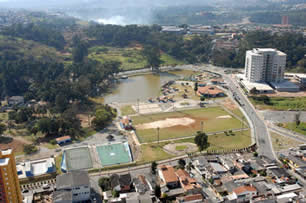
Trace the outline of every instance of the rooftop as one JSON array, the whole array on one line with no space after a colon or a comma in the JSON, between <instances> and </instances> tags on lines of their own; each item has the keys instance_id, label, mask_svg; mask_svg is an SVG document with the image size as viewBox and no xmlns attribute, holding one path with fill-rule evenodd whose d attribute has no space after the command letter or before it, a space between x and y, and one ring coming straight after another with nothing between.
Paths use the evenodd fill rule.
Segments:
<instances>
[{"instance_id":1,"label":"rooftop","mask_svg":"<svg viewBox=\"0 0 306 203\"><path fill-rule=\"evenodd\" d=\"M88 173L84 171L72 171L65 174L60 175L56 177L56 187L59 191L59 189L63 189L80 186L89 186L90 184Z\"/></svg>"},{"instance_id":2,"label":"rooftop","mask_svg":"<svg viewBox=\"0 0 306 203\"><path fill-rule=\"evenodd\" d=\"M65 203L72 202L72 192L70 191L66 191L64 190L58 191L59 190L53 192L53 202L56 203Z\"/></svg>"},{"instance_id":3,"label":"rooftop","mask_svg":"<svg viewBox=\"0 0 306 203\"><path fill-rule=\"evenodd\" d=\"M158 168L161 170L161 171L166 182L167 183L174 182L178 181L178 178L173 167L169 165L163 165Z\"/></svg>"},{"instance_id":4,"label":"rooftop","mask_svg":"<svg viewBox=\"0 0 306 203\"><path fill-rule=\"evenodd\" d=\"M217 95L218 94L222 93L224 92L220 89L214 86L210 86L209 85L202 87L198 87L198 93L201 94Z\"/></svg>"},{"instance_id":5,"label":"rooftop","mask_svg":"<svg viewBox=\"0 0 306 203\"><path fill-rule=\"evenodd\" d=\"M256 188L252 186L241 186L233 190L234 193L238 195L245 192L257 192Z\"/></svg>"},{"instance_id":6,"label":"rooftop","mask_svg":"<svg viewBox=\"0 0 306 203\"><path fill-rule=\"evenodd\" d=\"M222 166L218 163L210 162L210 164L214 171L221 173L224 173L228 171Z\"/></svg>"}]
</instances>

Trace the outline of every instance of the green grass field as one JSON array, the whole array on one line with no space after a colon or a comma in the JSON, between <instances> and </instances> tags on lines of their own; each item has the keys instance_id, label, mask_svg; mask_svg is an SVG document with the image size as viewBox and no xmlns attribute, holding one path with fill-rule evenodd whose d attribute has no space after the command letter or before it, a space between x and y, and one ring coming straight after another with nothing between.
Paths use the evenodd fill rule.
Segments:
<instances>
[{"instance_id":1,"label":"green grass field","mask_svg":"<svg viewBox=\"0 0 306 203\"><path fill-rule=\"evenodd\" d=\"M121 115L123 116L135 114L137 112L130 106L132 105L128 105L120 107Z\"/></svg>"},{"instance_id":2,"label":"green grass field","mask_svg":"<svg viewBox=\"0 0 306 203\"><path fill-rule=\"evenodd\" d=\"M302 111L306 110L306 97L269 97L270 104L266 104L262 101L249 97L249 99L257 108L262 109L281 110L285 111L288 110L297 110Z\"/></svg>"},{"instance_id":3,"label":"green grass field","mask_svg":"<svg viewBox=\"0 0 306 203\"><path fill-rule=\"evenodd\" d=\"M301 122L299 126L295 126L297 125L293 122L289 123L281 124L283 125L281 126L292 131L294 131L301 134L306 135L306 124L305 122Z\"/></svg>"},{"instance_id":4,"label":"green grass field","mask_svg":"<svg viewBox=\"0 0 306 203\"><path fill-rule=\"evenodd\" d=\"M176 146L175 149L177 151L183 151L188 148L186 147L188 146L183 145L179 145L181 146Z\"/></svg>"},{"instance_id":5,"label":"green grass field","mask_svg":"<svg viewBox=\"0 0 306 203\"><path fill-rule=\"evenodd\" d=\"M89 58L91 58L99 61L110 60L116 60L121 62L121 70L128 70L145 68L147 66L147 62L145 58L141 55L141 50L136 48L117 48L100 46L96 46L89 49ZM161 54L162 65L174 65L179 64L177 65L183 64L183 62L175 59L172 57L164 53Z\"/></svg>"},{"instance_id":6,"label":"green grass field","mask_svg":"<svg viewBox=\"0 0 306 203\"><path fill-rule=\"evenodd\" d=\"M235 118L227 118L223 119L217 117L227 115L229 114L219 107L214 107L212 108L205 108L174 112L157 114L145 115L132 117L133 124L136 128L136 132L140 142L143 143L157 141L157 129L153 128L149 129L137 129L137 125L157 121L164 120L168 118L181 118L186 117L194 120L194 123L187 126L176 125L176 126L165 128L160 128L160 140L164 140L169 139L185 137L194 135L197 131L201 130L201 122L204 122L204 131L208 133L211 132L223 131L242 127L241 122Z\"/></svg>"},{"instance_id":7,"label":"green grass field","mask_svg":"<svg viewBox=\"0 0 306 203\"><path fill-rule=\"evenodd\" d=\"M247 147L251 144L251 139L250 132L251 131L248 130L241 132L236 132L235 131L234 136L227 136L223 133L218 135L209 135L208 137L208 141L210 145L207 150L226 150L224 151L235 149L239 149ZM156 143L152 144L145 144L141 145L142 155L141 160L137 161L137 165L138 164L148 163L154 161L158 161L171 158L175 156L169 154L163 150L164 146L170 143L171 142L162 142L158 144ZM194 138L185 138L187 139L176 140L171 143L194 143ZM176 150L184 150L182 148L187 146L182 146L180 149L181 145L178 149L177 147Z\"/></svg>"},{"instance_id":8,"label":"green grass field","mask_svg":"<svg viewBox=\"0 0 306 203\"><path fill-rule=\"evenodd\" d=\"M250 130L244 130L246 131L238 132L234 132L234 135L226 136L224 133L216 135L209 135L208 137L208 141L210 145L207 150L225 150L238 149L248 147L251 143L251 139ZM185 143L187 142L194 143L194 138L185 138L187 139L183 139L174 141L174 143Z\"/></svg>"},{"instance_id":9,"label":"green grass field","mask_svg":"<svg viewBox=\"0 0 306 203\"><path fill-rule=\"evenodd\" d=\"M137 163L139 164L146 163L168 159L174 157L174 156L167 153L163 150L163 146L164 146L167 144L169 144L169 142L165 142L163 143L158 144L160 145L154 144L147 144L141 145L141 161L140 159Z\"/></svg>"}]
</instances>

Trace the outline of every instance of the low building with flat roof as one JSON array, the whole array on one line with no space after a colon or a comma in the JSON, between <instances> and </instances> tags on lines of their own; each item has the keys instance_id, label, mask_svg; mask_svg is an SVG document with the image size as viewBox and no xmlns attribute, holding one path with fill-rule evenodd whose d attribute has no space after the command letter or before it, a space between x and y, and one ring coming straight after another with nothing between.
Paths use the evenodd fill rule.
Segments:
<instances>
[{"instance_id":1,"label":"low building with flat roof","mask_svg":"<svg viewBox=\"0 0 306 203\"><path fill-rule=\"evenodd\" d=\"M292 82L291 82L287 80L284 80L280 82L275 83L277 82L272 82L270 83L273 88L280 92L296 92L300 91L300 90L299 86L298 86Z\"/></svg>"},{"instance_id":2,"label":"low building with flat roof","mask_svg":"<svg viewBox=\"0 0 306 203\"><path fill-rule=\"evenodd\" d=\"M274 91L274 89L268 84L263 82L261 83L255 82L251 82L245 79L244 75L240 74L237 74L236 77L239 81L242 86L249 92L253 89L255 88L259 93L273 93Z\"/></svg>"}]
</instances>

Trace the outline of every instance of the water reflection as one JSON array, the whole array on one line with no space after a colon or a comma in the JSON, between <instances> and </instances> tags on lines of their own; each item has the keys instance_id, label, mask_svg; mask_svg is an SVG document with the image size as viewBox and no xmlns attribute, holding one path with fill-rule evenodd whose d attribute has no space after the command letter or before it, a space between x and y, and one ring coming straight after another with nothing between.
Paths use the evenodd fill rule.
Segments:
<instances>
[{"instance_id":1,"label":"water reflection","mask_svg":"<svg viewBox=\"0 0 306 203\"><path fill-rule=\"evenodd\" d=\"M146 101L147 99L157 97L159 94L161 85L170 80L182 78L191 76L195 72L187 70L180 70L178 71L174 71L164 72L157 74L149 74L134 76L124 80L120 80L120 83L114 88L113 92L105 96L104 99L105 103L118 102L123 103L136 102L138 98L140 101Z\"/></svg>"}]
</instances>

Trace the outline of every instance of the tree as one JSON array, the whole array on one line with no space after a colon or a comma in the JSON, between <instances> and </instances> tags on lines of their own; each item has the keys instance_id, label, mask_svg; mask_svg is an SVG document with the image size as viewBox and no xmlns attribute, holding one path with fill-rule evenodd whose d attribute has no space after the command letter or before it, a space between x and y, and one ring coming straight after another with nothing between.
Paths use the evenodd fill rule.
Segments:
<instances>
[{"instance_id":1,"label":"tree","mask_svg":"<svg viewBox=\"0 0 306 203\"><path fill-rule=\"evenodd\" d=\"M161 57L159 48L158 47L154 47L150 45L146 45L148 46L145 46L142 52L143 55L147 60L149 66L154 68L158 68L159 66L162 62L160 58Z\"/></svg>"},{"instance_id":2,"label":"tree","mask_svg":"<svg viewBox=\"0 0 306 203\"><path fill-rule=\"evenodd\" d=\"M112 191L112 196L115 198L119 197L120 194L119 191L115 190Z\"/></svg>"},{"instance_id":3,"label":"tree","mask_svg":"<svg viewBox=\"0 0 306 203\"><path fill-rule=\"evenodd\" d=\"M0 136L5 132L6 128L5 124L1 123L0 124Z\"/></svg>"},{"instance_id":4,"label":"tree","mask_svg":"<svg viewBox=\"0 0 306 203\"><path fill-rule=\"evenodd\" d=\"M200 99L200 101L204 102L205 100L205 96L201 96Z\"/></svg>"},{"instance_id":5,"label":"tree","mask_svg":"<svg viewBox=\"0 0 306 203\"><path fill-rule=\"evenodd\" d=\"M38 148L33 144L27 144L29 145L24 145L24 150L23 148L24 153L28 154L32 154L37 152L38 150Z\"/></svg>"},{"instance_id":6,"label":"tree","mask_svg":"<svg viewBox=\"0 0 306 203\"><path fill-rule=\"evenodd\" d=\"M155 196L158 198L160 198L161 194L161 189L159 185L156 185L154 191Z\"/></svg>"},{"instance_id":7,"label":"tree","mask_svg":"<svg viewBox=\"0 0 306 203\"><path fill-rule=\"evenodd\" d=\"M102 191L106 191L111 189L111 182L109 177L101 177L98 182L99 186L101 187Z\"/></svg>"},{"instance_id":8,"label":"tree","mask_svg":"<svg viewBox=\"0 0 306 203\"><path fill-rule=\"evenodd\" d=\"M156 174L157 164L155 161L153 163L152 161L151 168L151 172L154 176Z\"/></svg>"},{"instance_id":9,"label":"tree","mask_svg":"<svg viewBox=\"0 0 306 203\"><path fill-rule=\"evenodd\" d=\"M179 158L178 163L180 169L184 169L186 164L186 161L184 159L180 159Z\"/></svg>"},{"instance_id":10,"label":"tree","mask_svg":"<svg viewBox=\"0 0 306 203\"><path fill-rule=\"evenodd\" d=\"M103 129L112 119L115 116L112 111L112 107L111 109L110 107L105 105L100 108L96 110L95 117L92 122L92 123L96 129Z\"/></svg>"},{"instance_id":11,"label":"tree","mask_svg":"<svg viewBox=\"0 0 306 203\"><path fill-rule=\"evenodd\" d=\"M257 87L253 87L250 91L251 94L257 94L258 92L259 91L255 88Z\"/></svg>"},{"instance_id":12,"label":"tree","mask_svg":"<svg viewBox=\"0 0 306 203\"><path fill-rule=\"evenodd\" d=\"M198 131L194 139L194 140L200 151L202 151L208 147L209 146L208 139L208 135L207 137L206 133L199 131Z\"/></svg>"},{"instance_id":13,"label":"tree","mask_svg":"<svg viewBox=\"0 0 306 203\"><path fill-rule=\"evenodd\" d=\"M198 84L199 83L195 82L194 87L195 95L198 90Z\"/></svg>"},{"instance_id":14,"label":"tree","mask_svg":"<svg viewBox=\"0 0 306 203\"><path fill-rule=\"evenodd\" d=\"M301 122L300 118L301 114L299 111L296 115L295 113L295 122L297 128L299 126Z\"/></svg>"}]
</instances>

